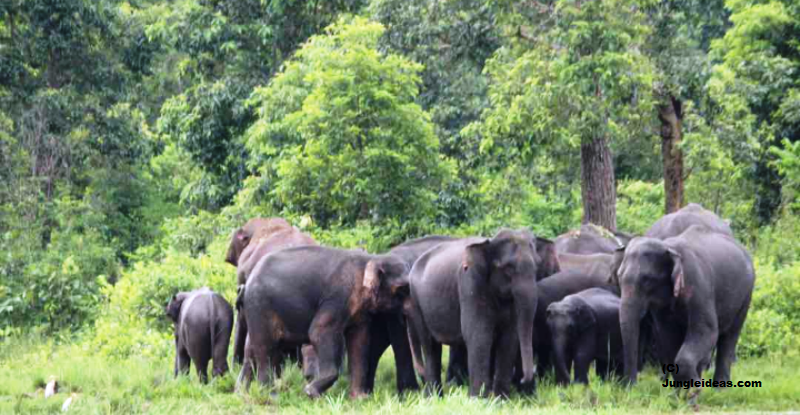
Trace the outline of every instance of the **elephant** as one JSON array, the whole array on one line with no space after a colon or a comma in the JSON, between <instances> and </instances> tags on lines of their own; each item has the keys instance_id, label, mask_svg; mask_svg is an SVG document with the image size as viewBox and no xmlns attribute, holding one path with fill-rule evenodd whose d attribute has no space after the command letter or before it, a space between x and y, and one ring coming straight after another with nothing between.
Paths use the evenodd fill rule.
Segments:
<instances>
[{"instance_id":1,"label":"elephant","mask_svg":"<svg viewBox=\"0 0 800 415\"><path fill-rule=\"evenodd\" d=\"M573 230L558 236L555 241L557 253L583 254L582 255L601 253L612 254L618 247L623 246L633 237L625 232L611 231L595 224L582 224L579 230Z\"/></svg>"},{"instance_id":2,"label":"elephant","mask_svg":"<svg viewBox=\"0 0 800 415\"><path fill-rule=\"evenodd\" d=\"M569 295L576 294L588 289L599 287L607 287L616 291L616 287L610 286L608 274L591 274L575 270L565 270L538 282L538 307L535 315L533 344L538 362L539 375L544 376L549 370L552 362L550 357L553 346L552 341L553 336L547 321L547 312L549 305L562 300Z\"/></svg>"},{"instance_id":3,"label":"elephant","mask_svg":"<svg viewBox=\"0 0 800 415\"><path fill-rule=\"evenodd\" d=\"M717 347L714 381L730 381L730 369L735 356L735 347L748 312L755 280L755 272L750 254L732 236L694 224L678 236L662 240L650 237L635 237L627 247L619 252L611 281L620 287L622 294L620 313L620 323L623 341L625 377L631 384L637 381L637 348L632 346L639 342L641 318L648 312L653 318L658 338L659 352L661 363L676 363L680 369L672 377L678 381L701 378L702 371L710 364L712 350Z\"/></svg>"},{"instance_id":4,"label":"elephant","mask_svg":"<svg viewBox=\"0 0 800 415\"><path fill-rule=\"evenodd\" d=\"M700 204L690 203L690 204L673 213L664 216L654 223L644 236L659 239L665 239L679 235L693 225L701 225L713 231L734 237L733 233L728 223L709 210L704 209Z\"/></svg>"},{"instance_id":5,"label":"elephant","mask_svg":"<svg viewBox=\"0 0 800 415\"><path fill-rule=\"evenodd\" d=\"M372 255L358 250L346 250L317 246L301 246L276 251L265 257L257 264L244 287L242 308L249 327L249 335L245 352L245 360L238 382L246 388L252 380L253 369L258 369L258 381L263 384L268 383L272 374L280 376L281 348L310 343L316 352L317 367L312 380L305 386L304 391L312 399L318 397L337 380L343 353L346 344L351 381L350 397L356 398L367 394L363 389L369 358L369 322L371 314L402 309L402 303L395 294L401 286L407 286L408 268L404 261L394 255Z\"/></svg>"},{"instance_id":6,"label":"elephant","mask_svg":"<svg viewBox=\"0 0 800 415\"><path fill-rule=\"evenodd\" d=\"M503 397L508 396L515 355L521 350L524 375L521 383L524 389L535 388L533 350L530 341L533 335L533 319L537 309L537 281L559 271L553 241L537 237L527 230L507 230L503 229L492 238L473 237L442 243L427 251L415 262L408 279L410 284L412 301L408 316L418 335L424 357L426 389L429 394L435 390L441 393L441 345L466 346L470 396L487 396L491 393Z\"/></svg>"},{"instance_id":7,"label":"elephant","mask_svg":"<svg viewBox=\"0 0 800 415\"><path fill-rule=\"evenodd\" d=\"M558 258L561 270L573 270L580 271L586 274L595 275L610 275L614 260L614 255L604 253L588 254L559 253Z\"/></svg>"},{"instance_id":8,"label":"elephant","mask_svg":"<svg viewBox=\"0 0 800 415\"><path fill-rule=\"evenodd\" d=\"M418 385L415 372L415 366L421 366L417 361L420 355L419 351L416 359L411 350L409 337L413 335L413 331L408 330L402 310L397 310L389 313L373 313L370 323L370 354L368 371L363 388L368 393L373 390L375 377L379 361L386 349L391 345L394 352L396 371L396 380L398 392L402 394L406 390L418 390ZM450 236L432 235L407 241L391 249L388 254L396 256L403 260L410 270L419 256L429 249L441 243L458 239ZM408 285L403 287L401 295L409 302ZM413 342L417 347L419 342Z\"/></svg>"},{"instance_id":9,"label":"elephant","mask_svg":"<svg viewBox=\"0 0 800 415\"><path fill-rule=\"evenodd\" d=\"M227 262L237 267L237 286L243 287L248 277L260 259L271 252L278 250L295 246L318 245L314 239L298 230L282 218L253 218L233 233L226 257ZM237 299L237 308L238 314L236 319L234 340L233 363L242 364L244 356L245 342L247 335L247 324L238 306L239 302ZM287 355L298 361L301 353L299 349L286 350ZM313 368L304 367L304 371L313 371ZM307 348L307 352L313 353L313 349Z\"/></svg>"},{"instance_id":10,"label":"elephant","mask_svg":"<svg viewBox=\"0 0 800 415\"><path fill-rule=\"evenodd\" d=\"M208 288L204 287L190 292L180 292L174 295L165 308L166 315L174 322L174 333L176 352L174 368L175 376L181 373L189 373L190 358L202 383L207 383L207 369L209 361L213 359L212 376L223 376L228 370L227 355L233 323L233 310L231 306L223 297Z\"/></svg>"},{"instance_id":11,"label":"elephant","mask_svg":"<svg viewBox=\"0 0 800 415\"><path fill-rule=\"evenodd\" d=\"M606 288L591 288L568 296L560 301L550 304L546 311L547 324L552 335L552 340L556 378L558 384L565 385L570 383L570 374L574 363L574 378L576 382L588 384L588 372L592 361L596 361L596 373L604 380L609 372L622 376L622 340L619 322L620 297Z\"/></svg>"}]
</instances>

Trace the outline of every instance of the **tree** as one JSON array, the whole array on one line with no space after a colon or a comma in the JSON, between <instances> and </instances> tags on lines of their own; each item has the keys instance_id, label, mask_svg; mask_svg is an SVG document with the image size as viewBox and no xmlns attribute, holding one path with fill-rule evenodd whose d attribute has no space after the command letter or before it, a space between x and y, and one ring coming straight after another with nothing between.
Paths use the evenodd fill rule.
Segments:
<instances>
[{"instance_id":1,"label":"tree","mask_svg":"<svg viewBox=\"0 0 800 415\"><path fill-rule=\"evenodd\" d=\"M725 3L731 12L730 19L733 25L722 38L712 43L712 53L723 62L715 70L713 81L742 99L755 117L754 129L760 141L761 150L750 177L757 183L757 191L753 211L761 224L768 224L781 202L781 180L775 164L776 153L769 151L770 147L782 147L784 143L792 143L800 139L800 118L794 108L800 107L800 88L798 84L797 69L800 64L800 54L795 41L800 35L800 7L794 2L780 0L748 2L729 0Z\"/></svg>"},{"instance_id":2,"label":"tree","mask_svg":"<svg viewBox=\"0 0 800 415\"><path fill-rule=\"evenodd\" d=\"M708 53L712 40L723 35L727 25L727 13L722 0L709 1L687 0L660 0L646 8L649 22L653 29L647 43L647 52L654 64L657 72L655 94L658 100L657 110L660 128L665 196L665 213L672 213L686 204L684 185L685 175L682 144L684 133L685 101L692 100L696 109L702 102L706 93L704 88L711 73L711 59Z\"/></svg>"},{"instance_id":3,"label":"tree","mask_svg":"<svg viewBox=\"0 0 800 415\"><path fill-rule=\"evenodd\" d=\"M359 219L377 222L432 217L436 194L450 173L450 164L439 157L437 139L429 116L414 101L419 92L421 66L397 55L378 51L378 42L384 31L382 25L360 18L342 20L326 29L326 34L312 37L276 77L265 87L256 89L250 101L257 107L257 121L248 133L248 147L255 156L254 166L262 166L261 173L278 205L290 212L311 214L319 224L342 223L352 225Z\"/></svg>"},{"instance_id":4,"label":"tree","mask_svg":"<svg viewBox=\"0 0 800 415\"><path fill-rule=\"evenodd\" d=\"M643 135L642 120L651 107L652 66L641 50L648 33L644 15L634 1L585 2L562 0L532 12L522 13L514 12L509 19L519 40L500 50L489 64L488 71L494 82L490 89L491 109L485 112L481 124L477 129L483 137L482 147L486 152L499 145L505 154L512 152L530 160L538 152L538 147L567 144L580 147L581 161L581 189L584 222L592 222L613 230L616 226L616 194L612 154L608 141Z\"/></svg>"}]
</instances>

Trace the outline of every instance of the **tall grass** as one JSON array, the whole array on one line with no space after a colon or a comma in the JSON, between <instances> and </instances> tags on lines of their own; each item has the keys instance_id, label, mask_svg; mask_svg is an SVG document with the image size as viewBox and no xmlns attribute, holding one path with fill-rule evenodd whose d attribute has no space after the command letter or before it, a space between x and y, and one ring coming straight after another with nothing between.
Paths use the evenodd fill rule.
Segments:
<instances>
[{"instance_id":1,"label":"tall grass","mask_svg":"<svg viewBox=\"0 0 800 415\"><path fill-rule=\"evenodd\" d=\"M301 392L304 381L299 370L294 366L284 372L284 377L269 387L261 388L254 383L248 394L234 393L235 372L201 386L195 374L172 378L172 359L132 358L118 361L103 357L86 346L76 345L57 346L42 340L23 338L0 344L0 414L59 413L64 400L73 395L73 402L68 413L83 414L232 414L281 413L326 414L368 413L389 414L406 413L437 414L510 413L658 413L678 411L776 411L800 408L800 384L796 375L800 370L800 357L775 356L739 360L733 370L734 380L761 380L763 385L760 389L703 390L697 407L690 406L672 390L661 386L659 375L654 369L646 370L638 384L630 388L592 378L589 386L556 387L550 378L540 382L536 397L512 396L510 400L468 398L466 387L446 387L444 399L427 398L421 393L411 393L400 399L395 393L393 359L389 352L381 361L375 392L370 398L354 401L347 397L348 386L345 375L319 400L310 400ZM52 375L60 381L60 391L53 397L44 400L42 389Z\"/></svg>"}]
</instances>

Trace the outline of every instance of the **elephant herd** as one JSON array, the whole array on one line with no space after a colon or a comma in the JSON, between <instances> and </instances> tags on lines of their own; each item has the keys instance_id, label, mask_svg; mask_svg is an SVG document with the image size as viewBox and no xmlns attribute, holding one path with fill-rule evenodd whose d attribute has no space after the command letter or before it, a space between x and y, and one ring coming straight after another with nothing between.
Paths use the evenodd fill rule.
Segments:
<instances>
[{"instance_id":1,"label":"elephant herd","mask_svg":"<svg viewBox=\"0 0 800 415\"><path fill-rule=\"evenodd\" d=\"M646 360L679 365L675 380L700 379L716 352L714 381L730 381L730 367L735 358L735 347L748 311L755 278L751 256L734 238L728 223L694 203L657 221L642 237L613 232L589 223L549 241L526 230L502 230L492 237L429 236L405 242L380 255L322 246L281 218L253 219L233 233L226 261L237 267L238 290L235 322L233 308L222 297L206 288L175 294L165 310L175 324L175 374L188 371L190 359L204 382L209 360L213 359L213 375L227 372L227 352L234 325L234 362L242 365L237 386L247 389L254 376L264 385L279 376L286 358L299 362L308 381L303 391L311 398L320 396L338 379L346 352L352 398L371 393L380 357L391 345L396 367L396 385L399 392L417 389L419 373L429 394L442 393L442 345L451 348L445 381L468 385L470 396L508 396L513 385L522 393L535 392L537 378L553 370L557 383L587 382L591 363L602 380L612 376L633 382Z\"/></svg>"}]
</instances>

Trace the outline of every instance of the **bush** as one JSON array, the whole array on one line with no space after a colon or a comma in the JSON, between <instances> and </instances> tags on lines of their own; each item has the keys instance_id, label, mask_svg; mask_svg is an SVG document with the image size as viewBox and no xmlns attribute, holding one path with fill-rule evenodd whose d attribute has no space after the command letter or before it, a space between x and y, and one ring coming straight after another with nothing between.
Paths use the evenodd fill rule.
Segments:
<instances>
[{"instance_id":1,"label":"bush","mask_svg":"<svg viewBox=\"0 0 800 415\"><path fill-rule=\"evenodd\" d=\"M664 214L664 193L663 182L651 183L634 180L618 181L617 188L618 199L617 204L617 228L621 231L636 234L643 234Z\"/></svg>"},{"instance_id":2,"label":"bush","mask_svg":"<svg viewBox=\"0 0 800 415\"><path fill-rule=\"evenodd\" d=\"M757 356L777 352L785 352L789 350L796 350L800 339L798 331L800 327L800 277L800 262L795 262L789 266L778 269L771 264L761 264L757 263L755 288L750 310L738 347L738 354L745 356Z\"/></svg>"},{"instance_id":3,"label":"bush","mask_svg":"<svg viewBox=\"0 0 800 415\"><path fill-rule=\"evenodd\" d=\"M233 304L236 294L235 269L224 261L224 254L227 247L227 237L219 236L209 248L208 253L195 258L184 252L169 250L165 253L164 258L156 261L141 261L125 272L119 282L114 286L106 286L104 293L108 299L95 326L94 345L104 354L119 357L123 357L140 354L149 355L163 355L170 352L171 323L164 313L164 308L173 294L206 286L219 293Z\"/></svg>"}]
</instances>

